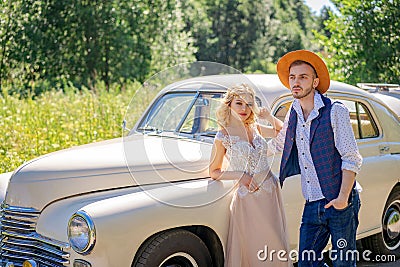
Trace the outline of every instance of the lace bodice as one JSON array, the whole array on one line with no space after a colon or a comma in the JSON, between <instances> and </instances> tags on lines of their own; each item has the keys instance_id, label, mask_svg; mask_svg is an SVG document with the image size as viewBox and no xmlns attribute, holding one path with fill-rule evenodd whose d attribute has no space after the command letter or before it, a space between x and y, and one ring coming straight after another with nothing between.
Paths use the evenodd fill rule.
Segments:
<instances>
[{"instance_id":1,"label":"lace bodice","mask_svg":"<svg viewBox=\"0 0 400 267\"><path fill-rule=\"evenodd\" d=\"M239 136L226 135L219 131L216 135L215 139L221 140L223 145L226 149L226 155L229 161L229 170L238 171L243 171L252 175L261 172L270 170L270 168L267 155L268 147L267 141L259 134L257 129L253 128L253 140L252 144L245 140L241 140ZM263 191L272 192L273 188L276 187L277 182L276 178L270 171L263 181L256 181L259 185L259 186ZM238 193L239 197L244 197L249 193L248 189L241 184L238 188ZM260 194L260 190L255 192Z\"/></svg>"},{"instance_id":2,"label":"lace bodice","mask_svg":"<svg viewBox=\"0 0 400 267\"><path fill-rule=\"evenodd\" d=\"M217 134L215 138L221 140L223 145L226 149L226 155L229 161L230 165L230 169L236 171L244 171L252 175L262 171L269 170L269 165L267 155L268 145L265 139L260 135L256 129L253 129L253 141L251 145L247 140L243 140L238 136L226 135L220 131Z\"/></svg>"}]
</instances>

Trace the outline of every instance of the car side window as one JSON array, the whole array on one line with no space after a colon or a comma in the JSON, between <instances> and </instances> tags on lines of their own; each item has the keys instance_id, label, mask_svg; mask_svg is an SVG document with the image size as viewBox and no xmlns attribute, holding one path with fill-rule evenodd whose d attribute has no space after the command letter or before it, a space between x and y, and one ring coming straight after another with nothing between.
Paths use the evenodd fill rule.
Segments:
<instances>
[{"instance_id":1,"label":"car side window","mask_svg":"<svg viewBox=\"0 0 400 267\"><path fill-rule=\"evenodd\" d=\"M366 105L360 102L356 101L346 100L342 99L338 99L338 101L345 105L349 109L350 120L354 134L356 139L363 139L377 137L379 134L378 129L375 122L372 117L370 112Z\"/></svg>"},{"instance_id":2,"label":"car side window","mask_svg":"<svg viewBox=\"0 0 400 267\"><path fill-rule=\"evenodd\" d=\"M282 121L286 120L285 119L285 117L291 106L292 102L292 101L284 103L280 106L279 106L274 115L276 117Z\"/></svg>"},{"instance_id":3,"label":"car side window","mask_svg":"<svg viewBox=\"0 0 400 267\"><path fill-rule=\"evenodd\" d=\"M360 137L361 139L377 137L379 134L378 129L375 122L372 117L370 112L367 107L363 104L359 102L358 101L356 105L358 116L358 120L360 132Z\"/></svg>"},{"instance_id":4,"label":"car side window","mask_svg":"<svg viewBox=\"0 0 400 267\"><path fill-rule=\"evenodd\" d=\"M355 101L340 99L336 100L345 105L348 109L350 114L350 120L354 134L356 139L362 139L371 138L379 136L378 128L376 124L371 115L371 113L367 107L363 103ZM276 110L274 115L280 120L284 121L286 115L290 108L292 101L290 101L280 105Z\"/></svg>"},{"instance_id":5,"label":"car side window","mask_svg":"<svg viewBox=\"0 0 400 267\"><path fill-rule=\"evenodd\" d=\"M218 130L218 126L216 118L216 111L221 102L219 101L223 97L223 93L203 93L199 95L185 120L180 130L181 133L196 134L215 134Z\"/></svg>"}]
</instances>

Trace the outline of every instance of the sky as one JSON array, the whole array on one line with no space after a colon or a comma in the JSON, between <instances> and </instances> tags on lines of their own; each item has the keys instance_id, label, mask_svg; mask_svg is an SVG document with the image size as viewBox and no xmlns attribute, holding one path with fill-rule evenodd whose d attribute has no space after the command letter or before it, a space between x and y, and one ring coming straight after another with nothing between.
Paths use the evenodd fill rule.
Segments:
<instances>
[{"instance_id":1,"label":"sky","mask_svg":"<svg viewBox=\"0 0 400 267\"><path fill-rule=\"evenodd\" d=\"M332 8L334 8L334 5L328 0L305 0L306 5L310 6L312 10L316 12L318 15L320 10L324 5L329 6Z\"/></svg>"}]
</instances>

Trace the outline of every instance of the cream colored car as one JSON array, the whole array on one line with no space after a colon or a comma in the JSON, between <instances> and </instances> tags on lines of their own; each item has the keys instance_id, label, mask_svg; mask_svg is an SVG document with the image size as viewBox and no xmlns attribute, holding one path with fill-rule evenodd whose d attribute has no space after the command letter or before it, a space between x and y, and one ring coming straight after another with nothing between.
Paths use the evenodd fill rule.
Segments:
<instances>
[{"instance_id":1,"label":"cream colored car","mask_svg":"<svg viewBox=\"0 0 400 267\"><path fill-rule=\"evenodd\" d=\"M13 172L0 175L0 196L2 201L1 226L1 266L73 266L78 267L97 266L223 266L229 216L229 207L234 181L214 181L208 178L208 164L213 138L217 130L215 119L215 110L226 88L231 85L246 82L257 88L259 100L263 106L270 105L275 115L283 119L292 101L291 92L282 86L276 75L224 75L200 77L175 83L161 91L130 133L125 137L55 152L30 161ZM400 254L400 122L397 116L380 100L356 87L332 81L328 96L345 104L350 110L351 121L364 162L361 171L357 177L363 188L361 195L362 203L358 236L365 249L370 249L378 253ZM283 189L283 194L292 250L297 248L299 226L304 200L301 194L299 176L293 176L286 180ZM279 163L279 155L270 161L276 174Z\"/></svg>"}]
</instances>

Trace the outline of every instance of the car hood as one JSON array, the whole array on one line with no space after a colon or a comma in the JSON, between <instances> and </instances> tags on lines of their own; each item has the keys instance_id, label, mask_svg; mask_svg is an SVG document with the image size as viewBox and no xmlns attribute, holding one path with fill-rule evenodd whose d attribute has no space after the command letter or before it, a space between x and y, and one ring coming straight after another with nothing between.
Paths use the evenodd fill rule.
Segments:
<instances>
[{"instance_id":1,"label":"car hood","mask_svg":"<svg viewBox=\"0 0 400 267\"><path fill-rule=\"evenodd\" d=\"M40 211L52 201L86 193L141 185L158 184L163 184L176 181L208 177L208 165L211 148L210 144L174 137L136 134L130 136L76 147L48 154L28 162L15 171L9 182L5 201L8 205L34 208Z\"/></svg>"}]
</instances>

